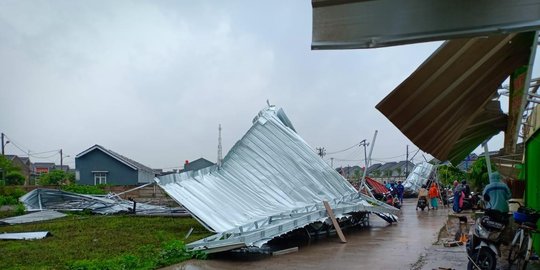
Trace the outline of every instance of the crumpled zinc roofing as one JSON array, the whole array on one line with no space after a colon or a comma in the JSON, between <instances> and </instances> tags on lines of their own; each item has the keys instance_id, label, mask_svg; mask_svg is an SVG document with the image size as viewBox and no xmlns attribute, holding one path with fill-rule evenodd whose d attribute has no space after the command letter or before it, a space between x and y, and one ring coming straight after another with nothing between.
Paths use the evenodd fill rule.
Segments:
<instances>
[{"instance_id":1,"label":"crumpled zinc roofing","mask_svg":"<svg viewBox=\"0 0 540 270\"><path fill-rule=\"evenodd\" d=\"M426 184L432 174L435 167L434 165L426 162L422 162L417 164L404 182L403 185L407 194L416 194L422 185Z\"/></svg>"},{"instance_id":2,"label":"crumpled zinc roofing","mask_svg":"<svg viewBox=\"0 0 540 270\"><path fill-rule=\"evenodd\" d=\"M535 40L535 32L517 33L519 34L496 35L467 39L458 39L447 41L408 77L375 107L379 110L417 146L442 161L448 160L456 165L460 162L483 141L505 129L507 118L497 101L492 101L500 85L516 68L528 64L531 52L531 46Z\"/></svg>"},{"instance_id":3,"label":"crumpled zinc roofing","mask_svg":"<svg viewBox=\"0 0 540 270\"><path fill-rule=\"evenodd\" d=\"M237 142L225 157L221 168L213 166L200 170L162 176L157 180L158 184L174 199L183 205L188 211L208 228L216 232L241 232L247 230L247 224L255 224L254 228L259 229L265 226L271 226L276 219L271 218L306 214L323 209L322 201L327 200L333 208L350 202L360 210L387 213L395 213L397 209L387 206L370 205L348 182L318 156L314 151L294 130L283 110L270 106L260 112L253 121L253 125L241 140ZM317 220L305 221L305 223L295 223L294 228L300 228ZM259 238L272 238L267 234ZM246 240L246 244L253 244Z\"/></svg>"}]
</instances>

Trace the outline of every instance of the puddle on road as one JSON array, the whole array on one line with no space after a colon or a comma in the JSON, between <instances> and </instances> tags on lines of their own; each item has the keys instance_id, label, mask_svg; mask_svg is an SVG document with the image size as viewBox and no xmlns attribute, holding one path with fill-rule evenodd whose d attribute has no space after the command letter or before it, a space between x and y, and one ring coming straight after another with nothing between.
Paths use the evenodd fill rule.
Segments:
<instances>
[{"instance_id":1,"label":"puddle on road","mask_svg":"<svg viewBox=\"0 0 540 270\"><path fill-rule=\"evenodd\" d=\"M302 269L410 269L411 265L415 263L420 255L435 242L439 231L446 221L448 210L444 209L433 211L415 211L416 199L406 199L397 224L390 225L375 215L371 215L371 227L360 230L350 230L344 233L348 243L342 244L336 236L315 241L306 246L300 246L298 252L274 257L267 257L257 260L239 260L215 259L202 261L193 260L165 269L183 269L187 270L218 269Z\"/></svg>"}]
</instances>

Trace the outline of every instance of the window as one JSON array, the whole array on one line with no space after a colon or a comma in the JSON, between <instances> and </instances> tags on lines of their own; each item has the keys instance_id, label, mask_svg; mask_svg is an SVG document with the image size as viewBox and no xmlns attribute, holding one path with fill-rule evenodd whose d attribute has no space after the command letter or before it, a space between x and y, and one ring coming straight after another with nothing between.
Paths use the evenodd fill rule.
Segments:
<instances>
[{"instance_id":1,"label":"window","mask_svg":"<svg viewBox=\"0 0 540 270\"><path fill-rule=\"evenodd\" d=\"M106 184L107 182L107 173L105 172L94 172L94 183L95 185L102 184Z\"/></svg>"}]
</instances>

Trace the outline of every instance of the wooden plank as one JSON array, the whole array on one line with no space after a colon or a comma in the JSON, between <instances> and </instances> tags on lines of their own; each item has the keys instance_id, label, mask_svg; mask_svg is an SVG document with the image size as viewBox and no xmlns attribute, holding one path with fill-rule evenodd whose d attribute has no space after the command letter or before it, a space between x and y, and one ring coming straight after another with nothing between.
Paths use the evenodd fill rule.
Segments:
<instances>
[{"instance_id":1,"label":"wooden plank","mask_svg":"<svg viewBox=\"0 0 540 270\"><path fill-rule=\"evenodd\" d=\"M285 254L296 252L298 251L298 247L293 247L291 248L285 249L272 252L272 256L284 255Z\"/></svg>"},{"instance_id":2,"label":"wooden plank","mask_svg":"<svg viewBox=\"0 0 540 270\"><path fill-rule=\"evenodd\" d=\"M346 243L347 241L341 229L339 224L336 219L332 209L327 201L323 201L323 203L330 218L342 243Z\"/></svg>"}]
</instances>

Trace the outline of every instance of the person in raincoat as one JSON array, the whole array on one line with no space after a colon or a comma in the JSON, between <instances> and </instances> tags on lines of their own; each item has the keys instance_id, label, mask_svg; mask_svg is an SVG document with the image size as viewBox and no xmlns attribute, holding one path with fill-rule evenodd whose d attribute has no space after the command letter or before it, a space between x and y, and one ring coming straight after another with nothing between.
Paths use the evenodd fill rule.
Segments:
<instances>
[{"instance_id":1,"label":"person in raincoat","mask_svg":"<svg viewBox=\"0 0 540 270\"><path fill-rule=\"evenodd\" d=\"M461 210L462 202L462 196L463 192L462 191L462 187L456 179L453 183L454 186L453 191L453 198L454 196L453 203L453 211L456 213L460 213L462 209ZM461 204L460 202L461 199Z\"/></svg>"},{"instance_id":2,"label":"person in raincoat","mask_svg":"<svg viewBox=\"0 0 540 270\"><path fill-rule=\"evenodd\" d=\"M500 180L500 176L498 172L493 172L490 176L490 183L484 188L483 193L484 197L487 194L490 198L489 202L486 203L486 208L490 209L494 209L502 212L506 214L509 210L508 200L511 198L511 192L507 185Z\"/></svg>"},{"instance_id":3,"label":"person in raincoat","mask_svg":"<svg viewBox=\"0 0 540 270\"><path fill-rule=\"evenodd\" d=\"M439 190L438 189L436 184L434 183L433 182L429 190L429 194L430 202L432 209L438 209Z\"/></svg>"}]
</instances>

